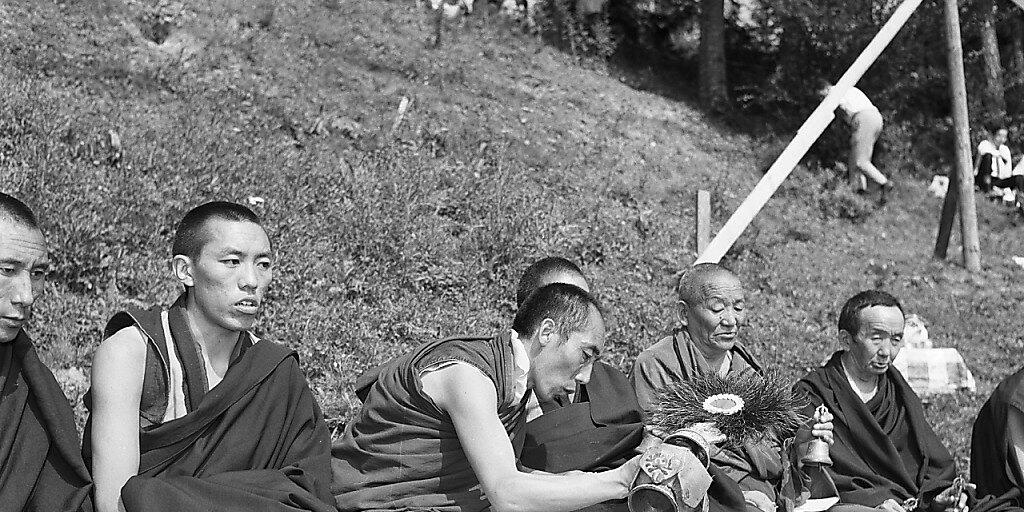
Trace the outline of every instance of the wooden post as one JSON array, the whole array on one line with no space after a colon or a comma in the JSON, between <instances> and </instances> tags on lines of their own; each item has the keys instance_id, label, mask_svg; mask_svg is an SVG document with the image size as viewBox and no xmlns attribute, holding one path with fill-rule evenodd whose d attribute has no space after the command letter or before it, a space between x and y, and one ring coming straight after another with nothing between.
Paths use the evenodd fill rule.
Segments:
<instances>
[{"instance_id":1,"label":"wooden post","mask_svg":"<svg viewBox=\"0 0 1024 512\"><path fill-rule=\"evenodd\" d=\"M944 0L950 89L954 126L955 172L963 247L963 264L971 272L980 272L980 249L971 160L966 88L958 6L957 0Z\"/></svg>"},{"instance_id":2,"label":"wooden post","mask_svg":"<svg viewBox=\"0 0 1024 512\"><path fill-rule=\"evenodd\" d=\"M703 253L709 243L710 237L710 193L706 190L698 190L696 198L696 206L695 227L697 254Z\"/></svg>"},{"instance_id":3,"label":"wooden post","mask_svg":"<svg viewBox=\"0 0 1024 512\"><path fill-rule=\"evenodd\" d=\"M941 212L939 229L933 256L938 259L945 259L947 255L947 251L953 225L955 219L958 200L957 172L955 166L950 172L946 195L945 195Z\"/></svg>"},{"instance_id":4,"label":"wooden post","mask_svg":"<svg viewBox=\"0 0 1024 512\"><path fill-rule=\"evenodd\" d=\"M732 215L704 251L700 253L695 264L709 262L717 264L796 166L812 145L831 122L840 101L885 49L923 0L904 0L885 24L801 127L793 139L751 192Z\"/></svg>"}]
</instances>

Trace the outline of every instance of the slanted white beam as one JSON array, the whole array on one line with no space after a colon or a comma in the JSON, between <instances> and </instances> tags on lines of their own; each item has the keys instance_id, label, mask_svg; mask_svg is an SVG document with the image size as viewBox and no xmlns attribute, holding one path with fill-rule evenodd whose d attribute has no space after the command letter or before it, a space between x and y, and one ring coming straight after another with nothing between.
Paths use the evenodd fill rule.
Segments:
<instances>
[{"instance_id":1,"label":"slanted white beam","mask_svg":"<svg viewBox=\"0 0 1024 512\"><path fill-rule=\"evenodd\" d=\"M893 14L797 132L793 139L748 196L737 209L703 252L699 255L695 264L709 262L718 263L795 167L832 120L841 99L857 82L910 18L923 0L905 0Z\"/></svg>"}]
</instances>

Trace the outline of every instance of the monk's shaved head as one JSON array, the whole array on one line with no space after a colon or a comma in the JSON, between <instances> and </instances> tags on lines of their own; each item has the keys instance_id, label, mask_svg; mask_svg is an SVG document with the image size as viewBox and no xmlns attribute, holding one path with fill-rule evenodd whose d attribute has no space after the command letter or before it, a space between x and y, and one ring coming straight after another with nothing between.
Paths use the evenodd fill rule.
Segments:
<instances>
[{"instance_id":1,"label":"monk's shaved head","mask_svg":"<svg viewBox=\"0 0 1024 512\"><path fill-rule=\"evenodd\" d=\"M18 199L5 193L0 192L0 220L13 222L27 226L39 230L37 218L28 206Z\"/></svg>"},{"instance_id":2,"label":"monk's shaved head","mask_svg":"<svg viewBox=\"0 0 1024 512\"><path fill-rule=\"evenodd\" d=\"M704 299L709 291L714 287L715 283L725 281L739 283L739 278L730 270L716 263L699 263L688 270L680 277L677 289L679 300L692 305Z\"/></svg>"},{"instance_id":3,"label":"monk's shaved head","mask_svg":"<svg viewBox=\"0 0 1024 512\"><path fill-rule=\"evenodd\" d=\"M258 217L247 207L234 203L222 201L215 201L203 204L190 210L178 224L172 248L172 256L181 255L196 258L209 241L211 234L206 225L213 220L221 220L243 222L249 222L260 225Z\"/></svg>"},{"instance_id":4,"label":"monk's shaved head","mask_svg":"<svg viewBox=\"0 0 1024 512\"><path fill-rule=\"evenodd\" d=\"M532 264L528 267L519 281L516 293L516 299L517 307L521 307L528 297L539 288L552 283L559 282L575 285L589 292L589 286L580 268L574 263L562 257L546 257Z\"/></svg>"}]
</instances>

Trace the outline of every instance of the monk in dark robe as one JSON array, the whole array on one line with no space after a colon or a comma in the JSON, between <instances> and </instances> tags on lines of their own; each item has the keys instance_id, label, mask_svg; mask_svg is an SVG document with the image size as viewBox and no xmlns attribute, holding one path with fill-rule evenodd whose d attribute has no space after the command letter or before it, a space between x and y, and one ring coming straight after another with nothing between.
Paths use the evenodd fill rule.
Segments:
<instances>
[{"instance_id":1,"label":"monk in dark robe","mask_svg":"<svg viewBox=\"0 0 1024 512\"><path fill-rule=\"evenodd\" d=\"M806 375L796 386L797 392L806 392L811 400L805 413L811 413L815 407L824 404L834 417L834 440L830 453L833 464L828 470L839 492L840 502L836 509L870 508L892 512L959 510L966 502L967 494L956 495L952 485L955 474L955 462L926 420L921 401L897 370L891 364L901 348L904 328L904 312L897 299L885 292L873 290L859 293L845 303L839 319L839 338L849 348L834 354L825 366Z\"/></svg>"},{"instance_id":2,"label":"monk in dark robe","mask_svg":"<svg viewBox=\"0 0 1024 512\"><path fill-rule=\"evenodd\" d=\"M577 389L565 397L565 401L539 403L535 394L527 401L525 439L520 461L526 467L553 473L559 473L572 470L599 471L618 467L633 457L643 437L642 415L633 390L627 378L617 369L600 361L595 361L588 382L578 384ZM517 286L517 306L521 307L530 294L547 284L556 283L571 284L589 292L590 288L578 266L564 258L548 257L538 261L528 267ZM628 510L625 500L616 500L587 507L587 512Z\"/></svg>"},{"instance_id":3,"label":"monk in dark robe","mask_svg":"<svg viewBox=\"0 0 1024 512\"><path fill-rule=\"evenodd\" d=\"M79 450L79 440L70 404L50 371L38 358L30 338L23 328L30 318L34 299L43 292L44 279L49 267L46 243L35 216L25 204L10 195L0 193L0 273L0 510L33 512L91 511L91 480Z\"/></svg>"},{"instance_id":4,"label":"monk in dark robe","mask_svg":"<svg viewBox=\"0 0 1024 512\"><path fill-rule=\"evenodd\" d=\"M566 402L539 402L533 393L527 403L527 418L525 444L520 460L527 467L550 472L562 472L572 470L595 471L617 467L634 456L643 436L642 416L633 390L627 378L618 370L600 361L595 361L588 383L579 383L577 389L565 396ZM591 290L579 267L564 258L549 257L540 260L527 268L517 287L517 305L521 307L528 296L539 288L552 283L572 284L586 291Z\"/></svg>"},{"instance_id":5,"label":"monk in dark robe","mask_svg":"<svg viewBox=\"0 0 1024 512\"><path fill-rule=\"evenodd\" d=\"M640 406L647 413L657 408L656 398L658 391L673 382L685 381L703 373L716 372L723 377L735 372L761 372L761 366L738 339L741 328L746 322L745 291L738 277L727 269L717 264L703 263L694 266L681 277L678 289L681 327L642 352L635 361L630 378L635 387ZM780 507L784 510L792 509L801 498L802 484L800 479L795 479L789 457L780 443L746 442L740 449L714 446L710 457L714 465L739 484L751 508L766 512L771 512ZM827 422L814 424L813 435L827 439L831 436ZM651 432L659 437L667 433Z\"/></svg>"},{"instance_id":6,"label":"monk in dark robe","mask_svg":"<svg viewBox=\"0 0 1024 512\"><path fill-rule=\"evenodd\" d=\"M173 247L172 271L186 290L171 307L120 312L107 324L106 337L95 353L84 451L96 478L95 506L100 512L208 510L229 511L331 511L329 433L293 351L271 341L261 340L250 332L272 277L272 253L269 239L251 210L233 203L213 202L192 209L179 223Z\"/></svg>"},{"instance_id":7,"label":"monk in dark robe","mask_svg":"<svg viewBox=\"0 0 1024 512\"><path fill-rule=\"evenodd\" d=\"M1024 499L1021 495L1024 490L1024 427L1024 369L1021 369L1000 383L987 401L982 407L974 424L971 442L971 481L976 484L978 494L998 496L1017 506L1024 506Z\"/></svg>"},{"instance_id":8,"label":"monk in dark robe","mask_svg":"<svg viewBox=\"0 0 1024 512\"><path fill-rule=\"evenodd\" d=\"M462 337L430 342L363 375L355 387L364 406L333 448L334 492L339 511L393 510L470 511L570 511L625 497L638 468L636 457L609 471L554 474L522 471L517 464L524 442L527 401L536 393L539 402L567 403L566 397L590 378L594 362L605 346L603 313L589 293L573 285L554 282L530 294L516 316L511 330L490 338Z\"/></svg>"}]
</instances>

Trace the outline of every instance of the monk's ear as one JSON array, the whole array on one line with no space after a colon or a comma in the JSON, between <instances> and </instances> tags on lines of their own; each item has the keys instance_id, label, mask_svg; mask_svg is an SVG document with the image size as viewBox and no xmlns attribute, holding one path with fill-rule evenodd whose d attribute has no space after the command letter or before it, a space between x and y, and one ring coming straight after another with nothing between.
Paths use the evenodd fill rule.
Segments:
<instances>
[{"instance_id":1,"label":"monk's ear","mask_svg":"<svg viewBox=\"0 0 1024 512\"><path fill-rule=\"evenodd\" d=\"M690 307L686 301L682 300L677 300L677 307L676 311L679 324L685 326L689 324L687 319Z\"/></svg>"},{"instance_id":2,"label":"monk's ear","mask_svg":"<svg viewBox=\"0 0 1024 512\"><path fill-rule=\"evenodd\" d=\"M190 257L183 255L175 255L170 262L171 270L175 277L183 286L188 287L194 286L195 282L193 273L194 271L193 263Z\"/></svg>"},{"instance_id":3,"label":"monk's ear","mask_svg":"<svg viewBox=\"0 0 1024 512\"><path fill-rule=\"evenodd\" d=\"M839 330L839 339L844 345L848 347L852 347L854 340L854 338L852 334L846 330Z\"/></svg>"},{"instance_id":4,"label":"monk's ear","mask_svg":"<svg viewBox=\"0 0 1024 512\"><path fill-rule=\"evenodd\" d=\"M557 326L553 319L549 318L544 318L537 329L537 339L540 346L545 346L553 342L557 342L558 334Z\"/></svg>"}]
</instances>

